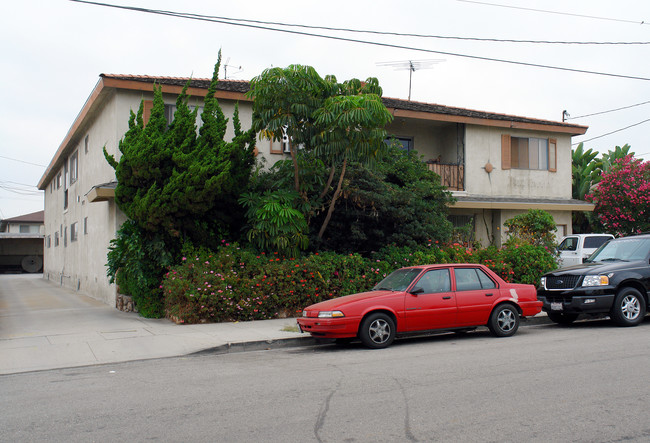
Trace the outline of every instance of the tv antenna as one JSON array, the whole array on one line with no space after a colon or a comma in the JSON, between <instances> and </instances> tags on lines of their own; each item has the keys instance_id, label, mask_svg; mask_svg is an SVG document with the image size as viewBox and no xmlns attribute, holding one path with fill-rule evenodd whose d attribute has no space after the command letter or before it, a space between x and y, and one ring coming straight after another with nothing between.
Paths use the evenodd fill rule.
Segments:
<instances>
[{"instance_id":1,"label":"tv antenna","mask_svg":"<svg viewBox=\"0 0 650 443\"><path fill-rule=\"evenodd\" d=\"M242 66L229 65L230 57L228 57L228 58L223 66L224 70L224 80L228 79L227 75L227 71L228 67L235 68L238 70L236 71L230 75L236 74L243 71Z\"/></svg>"},{"instance_id":2,"label":"tv antenna","mask_svg":"<svg viewBox=\"0 0 650 443\"><path fill-rule=\"evenodd\" d=\"M376 65L379 66L393 67L396 70L409 70L409 87L408 100L411 101L412 73L417 70L426 69L430 69L436 64L441 63L447 61L444 59L428 59L426 60L407 60L403 61L381 62L377 62Z\"/></svg>"}]
</instances>

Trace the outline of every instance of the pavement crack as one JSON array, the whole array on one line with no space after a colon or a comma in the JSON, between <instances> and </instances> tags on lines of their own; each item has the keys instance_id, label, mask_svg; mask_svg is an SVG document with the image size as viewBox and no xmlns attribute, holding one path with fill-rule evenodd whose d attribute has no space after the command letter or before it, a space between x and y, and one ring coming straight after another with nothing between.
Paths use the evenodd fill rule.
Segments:
<instances>
[{"instance_id":1,"label":"pavement crack","mask_svg":"<svg viewBox=\"0 0 650 443\"><path fill-rule=\"evenodd\" d=\"M399 388L403 398L404 402L405 416L404 418L405 422L405 426L404 430L406 439L413 442L418 442L418 440L413 434L410 425L410 415L409 402L408 397L404 388L399 379L393 378Z\"/></svg>"},{"instance_id":2,"label":"pavement crack","mask_svg":"<svg viewBox=\"0 0 650 443\"><path fill-rule=\"evenodd\" d=\"M96 361L100 361L99 360L94 352L92 348L88 342L85 342L86 345L90 351Z\"/></svg>"},{"instance_id":3,"label":"pavement crack","mask_svg":"<svg viewBox=\"0 0 650 443\"><path fill-rule=\"evenodd\" d=\"M318 442L322 443L324 441L321 436L320 433L322 429L329 410L331 400L334 395L340 388L343 377L342 373L338 380L336 386L330 391L320 409L314 428L314 433L316 438ZM340 372L341 372L340 368L333 366Z\"/></svg>"}]
</instances>

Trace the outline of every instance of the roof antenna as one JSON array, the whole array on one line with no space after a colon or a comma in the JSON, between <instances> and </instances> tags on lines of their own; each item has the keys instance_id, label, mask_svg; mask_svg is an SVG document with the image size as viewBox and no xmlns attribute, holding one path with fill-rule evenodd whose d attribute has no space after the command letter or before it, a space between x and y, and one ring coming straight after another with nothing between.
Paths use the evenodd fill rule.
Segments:
<instances>
[{"instance_id":1,"label":"roof antenna","mask_svg":"<svg viewBox=\"0 0 650 443\"><path fill-rule=\"evenodd\" d=\"M408 60L404 61L382 62L377 62L376 65L379 66L383 66L392 67L396 70L409 70L409 84L408 101L412 100L411 99L412 73L417 70L426 69L430 69L436 64L441 63L447 61L444 59L428 59L426 60Z\"/></svg>"},{"instance_id":2,"label":"roof antenna","mask_svg":"<svg viewBox=\"0 0 650 443\"><path fill-rule=\"evenodd\" d=\"M237 71L230 75L233 75L243 71L242 66L229 65L230 57L228 57L228 58L223 66L224 68L224 80L226 80L228 79L227 74L227 68L230 67L238 69Z\"/></svg>"}]
</instances>

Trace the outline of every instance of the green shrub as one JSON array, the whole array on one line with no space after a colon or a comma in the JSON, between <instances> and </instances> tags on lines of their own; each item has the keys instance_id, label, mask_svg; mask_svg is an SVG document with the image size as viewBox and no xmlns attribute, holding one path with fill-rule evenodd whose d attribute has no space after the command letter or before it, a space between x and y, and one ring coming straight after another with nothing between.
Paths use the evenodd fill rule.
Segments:
<instances>
[{"instance_id":1,"label":"green shrub","mask_svg":"<svg viewBox=\"0 0 650 443\"><path fill-rule=\"evenodd\" d=\"M316 253L298 258L285 257L278 254L258 253L223 242L224 246L214 253L206 250L187 250L181 265L169 269L160 287L164 291L166 315L178 322L191 323L266 319L299 315L303 308L311 304L345 295L369 290L389 273L400 267L441 263L479 263L487 266L508 282L536 284L541 274L555 267L554 255L543 247L527 245L514 245L498 249L494 247L478 249L457 244L442 245L429 243L414 249L404 247L388 246L366 258L358 254Z\"/></svg>"}]
</instances>

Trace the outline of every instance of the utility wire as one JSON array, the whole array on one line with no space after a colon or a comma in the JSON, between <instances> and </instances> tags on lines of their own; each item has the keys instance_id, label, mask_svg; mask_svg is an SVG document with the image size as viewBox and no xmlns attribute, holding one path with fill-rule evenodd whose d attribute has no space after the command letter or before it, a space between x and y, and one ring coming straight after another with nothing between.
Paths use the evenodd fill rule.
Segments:
<instances>
[{"instance_id":1,"label":"utility wire","mask_svg":"<svg viewBox=\"0 0 650 443\"><path fill-rule=\"evenodd\" d=\"M453 36L446 36L426 34L408 33L402 33L386 31L367 30L299 24L256 20L217 16L186 13L182 13L183 16L189 18L201 18L219 20L225 20L235 22L241 22L268 25L332 31L392 36L419 38L471 41L505 43L547 44L580 45L649 45L650 41L615 42L577 41L559 41L537 40L503 39Z\"/></svg>"},{"instance_id":2,"label":"utility wire","mask_svg":"<svg viewBox=\"0 0 650 443\"><path fill-rule=\"evenodd\" d=\"M647 119L640 122L630 125L626 127L615 130L608 133L597 136L589 139L583 140L579 141L581 142L574 143L571 145L576 145L580 143L584 143L608 136L628 129L642 124L650 121L650 119Z\"/></svg>"},{"instance_id":3,"label":"utility wire","mask_svg":"<svg viewBox=\"0 0 650 443\"><path fill-rule=\"evenodd\" d=\"M555 11L538 9L521 7L509 5L498 4L479 1L471 0L456 0L461 2L478 4L483 5L505 8L538 12L552 14L569 16L593 19L619 22L643 25L648 25L649 23L645 22L645 20L637 21L634 20L620 19L605 17L593 16L581 14L571 13Z\"/></svg>"},{"instance_id":4,"label":"utility wire","mask_svg":"<svg viewBox=\"0 0 650 443\"><path fill-rule=\"evenodd\" d=\"M606 111L603 111L595 113L583 115L575 117L567 117L566 120L571 120L599 115L617 111L627 109L638 106L650 103L650 101L647 101L640 103L623 107L610 110Z\"/></svg>"},{"instance_id":5,"label":"utility wire","mask_svg":"<svg viewBox=\"0 0 650 443\"><path fill-rule=\"evenodd\" d=\"M5 159L22 163L32 165L41 167L45 168L47 166L43 165L34 163L21 160L8 157L0 155L0 158L4 158Z\"/></svg>"},{"instance_id":6,"label":"utility wire","mask_svg":"<svg viewBox=\"0 0 650 443\"><path fill-rule=\"evenodd\" d=\"M218 19L212 19L205 17L189 15L182 13L127 6L122 6L82 0L70 0L70 1L87 4L141 12L196 20L271 31L280 32L296 35L301 35L362 44L431 53L464 58L502 63L571 72L637 80L650 81L650 78L637 76L608 73L547 65L486 57L432 50L407 46L362 40L292 30L273 28L266 26L232 22Z\"/></svg>"}]
</instances>

